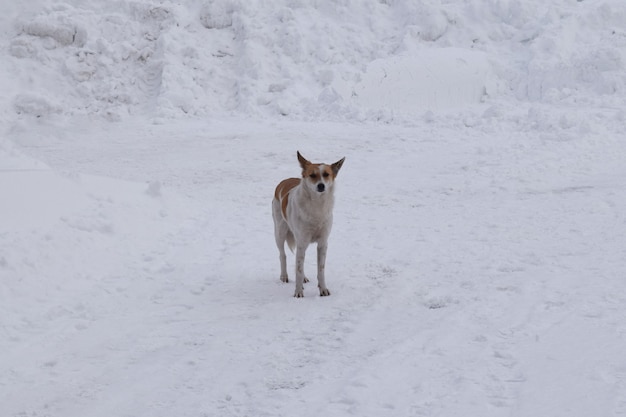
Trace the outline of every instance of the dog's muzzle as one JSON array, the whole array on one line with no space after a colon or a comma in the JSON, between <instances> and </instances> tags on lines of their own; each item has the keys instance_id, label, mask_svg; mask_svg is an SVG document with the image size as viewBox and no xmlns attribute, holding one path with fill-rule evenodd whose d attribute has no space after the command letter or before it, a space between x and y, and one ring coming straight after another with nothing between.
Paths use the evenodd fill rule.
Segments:
<instances>
[{"instance_id":1,"label":"dog's muzzle","mask_svg":"<svg viewBox=\"0 0 626 417\"><path fill-rule=\"evenodd\" d=\"M325 185L323 183L319 183L317 186L317 191L320 192L324 192L325 190Z\"/></svg>"}]
</instances>

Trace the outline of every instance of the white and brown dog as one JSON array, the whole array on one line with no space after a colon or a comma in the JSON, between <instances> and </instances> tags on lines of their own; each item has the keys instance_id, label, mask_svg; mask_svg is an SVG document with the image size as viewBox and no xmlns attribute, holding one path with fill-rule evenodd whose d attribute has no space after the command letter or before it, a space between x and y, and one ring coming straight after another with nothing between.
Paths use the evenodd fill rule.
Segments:
<instances>
[{"instance_id":1,"label":"white and brown dog","mask_svg":"<svg viewBox=\"0 0 626 417\"><path fill-rule=\"evenodd\" d=\"M330 165L319 163L311 163L297 151L297 156L302 169L302 178L288 178L279 183L275 191L272 207L276 242L280 253L281 281L288 282L288 276L286 268L286 255L284 246L285 240L292 251L296 248L296 280L295 297L303 297L303 284L308 281L304 274L304 263L306 250L309 244L316 242L317 246L318 285L321 296L327 296L331 294L326 286L325 279L325 262L327 250L327 241L331 230L333 219L334 189L334 181L345 159L344 158Z\"/></svg>"}]
</instances>

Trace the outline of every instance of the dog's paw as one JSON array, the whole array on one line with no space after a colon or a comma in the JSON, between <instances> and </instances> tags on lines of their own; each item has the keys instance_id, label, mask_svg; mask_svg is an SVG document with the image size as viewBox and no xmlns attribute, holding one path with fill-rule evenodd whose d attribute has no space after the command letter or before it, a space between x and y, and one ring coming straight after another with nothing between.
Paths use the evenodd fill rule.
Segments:
<instances>
[{"instance_id":1,"label":"dog's paw","mask_svg":"<svg viewBox=\"0 0 626 417\"><path fill-rule=\"evenodd\" d=\"M326 288L322 289L321 287L320 289L320 296L328 296L330 295L330 291Z\"/></svg>"},{"instance_id":2,"label":"dog's paw","mask_svg":"<svg viewBox=\"0 0 626 417\"><path fill-rule=\"evenodd\" d=\"M281 281L287 283L289 282L288 275L281 275L280 278Z\"/></svg>"},{"instance_id":3,"label":"dog's paw","mask_svg":"<svg viewBox=\"0 0 626 417\"><path fill-rule=\"evenodd\" d=\"M294 296L296 298L302 298L304 297L303 290L296 290Z\"/></svg>"}]
</instances>

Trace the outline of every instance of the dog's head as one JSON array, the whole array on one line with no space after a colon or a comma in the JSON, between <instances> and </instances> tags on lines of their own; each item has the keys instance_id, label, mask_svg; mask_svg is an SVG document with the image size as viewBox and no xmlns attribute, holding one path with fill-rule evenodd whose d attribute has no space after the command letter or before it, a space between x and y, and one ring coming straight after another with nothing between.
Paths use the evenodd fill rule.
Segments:
<instances>
[{"instance_id":1,"label":"dog's head","mask_svg":"<svg viewBox=\"0 0 626 417\"><path fill-rule=\"evenodd\" d=\"M303 184L310 190L321 194L332 191L335 179L339 171L343 164L345 157L338 161L330 165L322 163L312 163L306 159L297 151L297 157L302 169Z\"/></svg>"}]
</instances>

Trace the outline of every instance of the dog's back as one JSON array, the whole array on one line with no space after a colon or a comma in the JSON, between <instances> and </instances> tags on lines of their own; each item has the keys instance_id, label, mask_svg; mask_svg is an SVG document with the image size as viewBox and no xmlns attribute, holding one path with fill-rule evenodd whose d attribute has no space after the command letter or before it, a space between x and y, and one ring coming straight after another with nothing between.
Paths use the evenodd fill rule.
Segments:
<instances>
[{"instance_id":1,"label":"dog's back","mask_svg":"<svg viewBox=\"0 0 626 417\"><path fill-rule=\"evenodd\" d=\"M276 188L274 196L277 201L279 201L283 218L287 221L287 208L289 196L289 192L300 184L301 180L298 178L289 178L280 182Z\"/></svg>"},{"instance_id":2,"label":"dog's back","mask_svg":"<svg viewBox=\"0 0 626 417\"><path fill-rule=\"evenodd\" d=\"M286 242L292 253L295 249L295 238L293 233L288 226L287 221L287 209L289 201L289 192L299 185L301 180L298 178L289 178L280 182L276 188L273 203L273 216L275 228L275 235L278 245L280 241ZM288 282L286 275L283 277L281 274L281 280Z\"/></svg>"}]
</instances>

